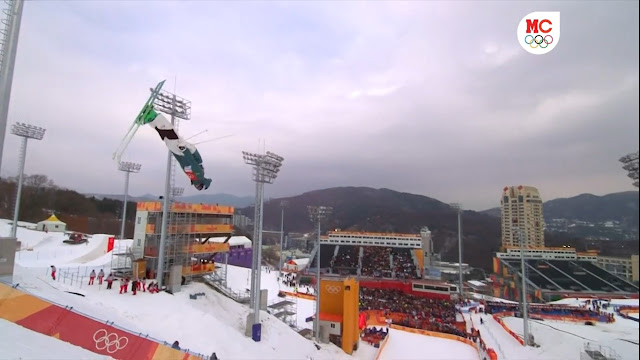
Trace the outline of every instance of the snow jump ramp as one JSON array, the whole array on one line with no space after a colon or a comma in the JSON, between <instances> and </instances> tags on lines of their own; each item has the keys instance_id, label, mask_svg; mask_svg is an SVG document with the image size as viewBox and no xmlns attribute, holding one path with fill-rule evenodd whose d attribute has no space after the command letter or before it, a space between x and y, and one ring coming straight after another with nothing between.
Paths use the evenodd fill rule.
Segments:
<instances>
[{"instance_id":1,"label":"snow jump ramp","mask_svg":"<svg viewBox=\"0 0 640 360\"><path fill-rule=\"evenodd\" d=\"M70 308L57 305L31 295L0 282L0 317L28 329L47 335L83 348L95 353L121 360L200 360L200 358L118 328L89 318L75 312Z\"/></svg>"}]
</instances>

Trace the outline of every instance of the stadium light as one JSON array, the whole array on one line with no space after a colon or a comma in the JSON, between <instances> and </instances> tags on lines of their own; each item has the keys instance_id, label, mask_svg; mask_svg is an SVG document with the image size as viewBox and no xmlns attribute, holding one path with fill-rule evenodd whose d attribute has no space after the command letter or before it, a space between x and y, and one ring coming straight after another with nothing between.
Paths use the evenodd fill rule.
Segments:
<instances>
[{"instance_id":1,"label":"stadium light","mask_svg":"<svg viewBox=\"0 0 640 360\"><path fill-rule=\"evenodd\" d=\"M5 16L0 23L0 58L0 168L2 163L4 145L6 133L14 70L16 55L18 47L18 41L24 4L24 0L4 1L8 5L3 12Z\"/></svg>"},{"instance_id":2,"label":"stadium light","mask_svg":"<svg viewBox=\"0 0 640 360\"><path fill-rule=\"evenodd\" d=\"M284 200L280 202L281 210L281 221L280 242L280 252L279 267L279 271L280 275L282 272L283 264L282 257L283 259L283 254L284 226L284 210L288 205L288 200Z\"/></svg>"},{"instance_id":3,"label":"stadium light","mask_svg":"<svg viewBox=\"0 0 640 360\"><path fill-rule=\"evenodd\" d=\"M624 156L619 159L619 163L620 162L624 164L622 168L628 172L628 177L634 180L633 186L638 187L639 185L639 154L637 150L635 153L631 153Z\"/></svg>"},{"instance_id":4,"label":"stadium light","mask_svg":"<svg viewBox=\"0 0 640 360\"><path fill-rule=\"evenodd\" d=\"M167 150L167 160L165 180L165 186L163 200L163 205L161 225L161 233L158 254L158 259L156 276L156 280L159 288L162 288L164 280L164 271L165 249L167 234L167 230L169 218L169 206L170 198L173 193L172 186L172 166L173 156L170 150ZM171 116L171 124L175 129L176 123L176 119L191 120L191 101L187 100L167 91L162 90L153 102L154 108L158 111L163 112ZM153 92L155 90L151 88L150 91Z\"/></svg>"},{"instance_id":5,"label":"stadium light","mask_svg":"<svg viewBox=\"0 0 640 360\"><path fill-rule=\"evenodd\" d=\"M260 286L261 274L263 213L264 195L264 184L272 184L277 177L284 158L274 153L259 154L243 151L242 153L245 163L252 166L252 170L253 180L256 184L255 210L254 217L254 231L252 245L252 268L250 300L250 305L253 311L252 337L255 342L260 341L260 336L256 334L261 331L260 318Z\"/></svg>"},{"instance_id":6,"label":"stadium light","mask_svg":"<svg viewBox=\"0 0 640 360\"><path fill-rule=\"evenodd\" d=\"M321 233L321 223L329 217L333 210L333 208L329 206L308 206L309 215L311 221L317 223L317 244L316 257L317 261L316 268L316 307L314 327L314 336L316 341L320 341L319 332L320 312L321 280L320 276L321 258L321 243L320 239Z\"/></svg>"},{"instance_id":7,"label":"stadium light","mask_svg":"<svg viewBox=\"0 0 640 360\"><path fill-rule=\"evenodd\" d=\"M458 235L459 257L459 292L460 300L464 299L463 298L463 265L462 267L463 259L463 253L462 230L462 211L463 213L462 205L458 203L454 203L450 205L457 211L458 229Z\"/></svg>"},{"instance_id":8,"label":"stadium light","mask_svg":"<svg viewBox=\"0 0 640 360\"><path fill-rule=\"evenodd\" d=\"M117 170L125 172L125 185L123 207L121 225L120 239L122 240L126 239L124 237L126 221L127 204L128 200L129 177L131 173L138 173L141 168L141 164L137 163L127 162L120 162Z\"/></svg>"},{"instance_id":9,"label":"stadium light","mask_svg":"<svg viewBox=\"0 0 640 360\"><path fill-rule=\"evenodd\" d=\"M21 146L19 154L19 172L15 205L14 209L14 213L10 236L14 238L16 237L19 212L25 164L26 160L27 146L28 139L38 140L42 140L47 129L22 123L14 123L11 128L11 133L22 138Z\"/></svg>"}]
</instances>

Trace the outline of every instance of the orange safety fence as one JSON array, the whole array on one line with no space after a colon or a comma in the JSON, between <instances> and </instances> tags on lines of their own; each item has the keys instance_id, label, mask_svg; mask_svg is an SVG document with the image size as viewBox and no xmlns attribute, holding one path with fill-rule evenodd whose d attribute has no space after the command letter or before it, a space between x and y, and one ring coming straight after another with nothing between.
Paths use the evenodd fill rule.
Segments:
<instances>
[{"instance_id":1,"label":"orange safety fence","mask_svg":"<svg viewBox=\"0 0 640 360\"><path fill-rule=\"evenodd\" d=\"M389 340L390 336L390 335L388 332L385 338L384 338L380 344L375 360L379 360L382 353Z\"/></svg>"},{"instance_id":2,"label":"orange safety fence","mask_svg":"<svg viewBox=\"0 0 640 360\"><path fill-rule=\"evenodd\" d=\"M478 337L480 344L480 348L479 346L478 351L479 353L483 352L487 355L490 360L496 360L498 359L497 354L494 349L490 348L487 347L486 344L482 338L482 337L478 332ZM471 325L472 328L477 329L474 324L473 319L470 314L469 318Z\"/></svg>"},{"instance_id":3,"label":"orange safety fence","mask_svg":"<svg viewBox=\"0 0 640 360\"><path fill-rule=\"evenodd\" d=\"M314 302L316 298L315 295L308 294L302 293L290 292L284 291L280 291L278 292L284 294L287 296L296 297L305 299L310 300L314 300Z\"/></svg>"},{"instance_id":4,"label":"orange safety fence","mask_svg":"<svg viewBox=\"0 0 640 360\"><path fill-rule=\"evenodd\" d=\"M507 325L503 322L502 317L507 316L513 316L513 313L504 312L506 313L497 314L493 314L492 316L495 320L497 322L502 326L505 331L515 339L523 346L525 345L524 340L514 332L506 326Z\"/></svg>"},{"instance_id":5,"label":"orange safety fence","mask_svg":"<svg viewBox=\"0 0 640 360\"><path fill-rule=\"evenodd\" d=\"M436 337L444 339L457 341L468 345L472 347L477 351L475 344L470 340L462 337L450 334L419 329L411 328L403 326L392 324L391 323L390 327L397 330L428 336Z\"/></svg>"},{"instance_id":6,"label":"orange safety fence","mask_svg":"<svg viewBox=\"0 0 640 360\"><path fill-rule=\"evenodd\" d=\"M201 358L160 343L114 326L110 323L91 318L73 311L71 307L57 305L26 293L10 286L0 283L0 318L7 320L28 329L83 348L92 352L120 360L164 360L168 359L195 360Z\"/></svg>"}]
</instances>

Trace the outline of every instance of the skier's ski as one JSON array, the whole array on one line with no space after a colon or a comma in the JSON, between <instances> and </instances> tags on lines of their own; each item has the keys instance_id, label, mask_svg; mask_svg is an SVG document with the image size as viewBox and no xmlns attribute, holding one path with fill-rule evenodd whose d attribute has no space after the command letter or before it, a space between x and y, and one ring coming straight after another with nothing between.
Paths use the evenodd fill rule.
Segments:
<instances>
[{"instance_id":1,"label":"skier's ski","mask_svg":"<svg viewBox=\"0 0 640 360\"><path fill-rule=\"evenodd\" d=\"M128 131L124 137L116 151L113 154L112 158L119 164L122 156L128 145L137 131L140 126L145 124L145 116L149 111L153 111L153 103L157 97L161 90L166 80L162 80L164 81L159 82L153 90L150 96L144 105L142 109L136 117Z\"/></svg>"}]
</instances>

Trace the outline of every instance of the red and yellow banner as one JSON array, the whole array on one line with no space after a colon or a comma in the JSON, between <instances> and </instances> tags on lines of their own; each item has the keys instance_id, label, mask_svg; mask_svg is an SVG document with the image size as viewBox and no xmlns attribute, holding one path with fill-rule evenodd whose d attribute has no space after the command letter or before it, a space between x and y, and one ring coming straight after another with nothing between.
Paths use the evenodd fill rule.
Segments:
<instances>
[{"instance_id":1,"label":"red and yellow banner","mask_svg":"<svg viewBox=\"0 0 640 360\"><path fill-rule=\"evenodd\" d=\"M234 206L218 205L185 203L173 203L170 207L170 212L187 213L210 214L220 214L233 215L235 210ZM161 212L163 208L163 202L137 202L137 211Z\"/></svg>"},{"instance_id":2,"label":"red and yellow banner","mask_svg":"<svg viewBox=\"0 0 640 360\"><path fill-rule=\"evenodd\" d=\"M36 332L53 337L101 355L120 360L161 360L170 359L195 360L200 358L158 343L130 332L111 326L107 323L89 318L70 310L51 303L0 283L0 317L11 322Z\"/></svg>"},{"instance_id":3,"label":"red and yellow banner","mask_svg":"<svg viewBox=\"0 0 640 360\"><path fill-rule=\"evenodd\" d=\"M178 233L183 234L231 234L233 231L233 225L229 224L194 224L192 225L169 225L168 230L170 234L174 234ZM146 234L156 234L156 226L153 224L147 224L146 229ZM158 234L160 230L158 226Z\"/></svg>"}]
</instances>

